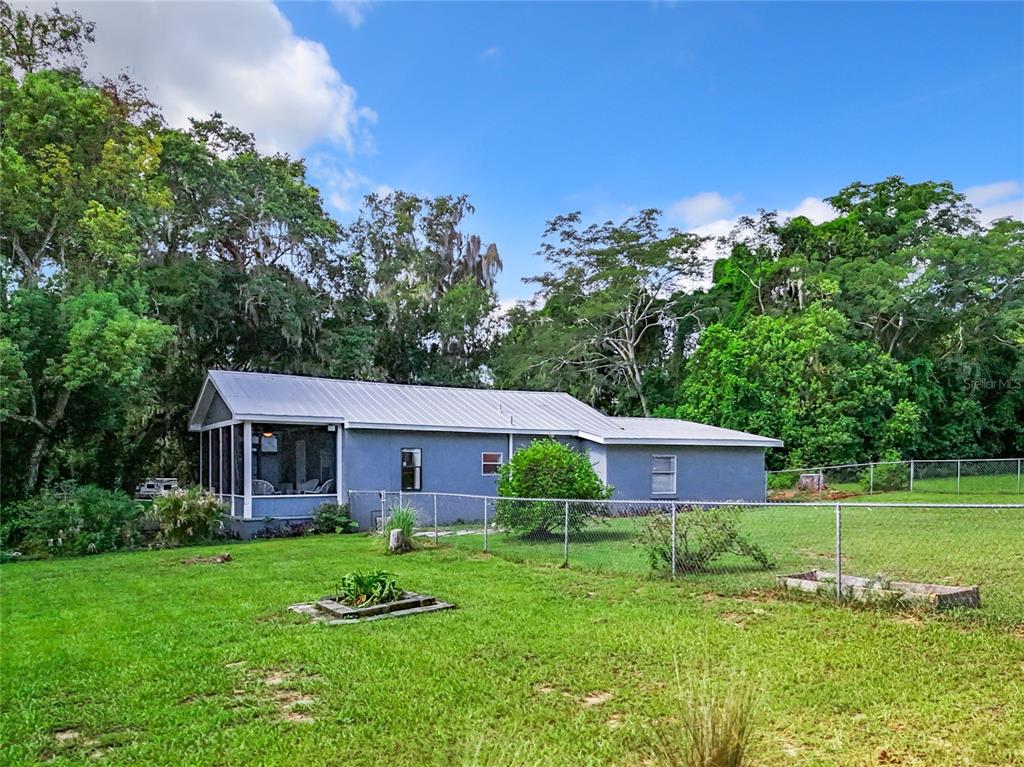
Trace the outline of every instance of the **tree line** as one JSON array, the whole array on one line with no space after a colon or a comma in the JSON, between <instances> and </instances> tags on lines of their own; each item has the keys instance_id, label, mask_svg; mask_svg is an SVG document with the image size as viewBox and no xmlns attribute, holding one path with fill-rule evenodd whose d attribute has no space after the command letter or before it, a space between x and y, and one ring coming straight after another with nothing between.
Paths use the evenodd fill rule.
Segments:
<instances>
[{"instance_id":1,"label":"tree line","mask_svg":"<svg viewBox=\"0 0 1024 767\"><path fill-rule=\"evenodd\" d=\"M83 70L94 27L77 13L22 11L0 2L0 271L0 408L3 499L12 501L65 478L128 490L144 475L193 476L197 450L186 421L205 371L217 367L400 382L565 390L611 413L681 417L778 436L788 445L770 458L775 464L856 460L897 452L903 455L999 455L1024 450L1024 252L1022 223L1006 219L983 228L963 196L946 183L911 184L897 178L846 187L829 200L838 216L822 225L769 213L740 221L709 275L708 239L666 228L658 210L647 210L620 223L586 224L578 212L552 218L540 245L549 270L533 279L536 297L501 316L494 284L502 265L498 249L467 229L473 207L468 195L420 196L399 191L366 197L355 221L342 225L330 216L301 159L260 152L253 136L214 114L183 129L170 128L141 86L124 75L92 81Z\"/></svg>"}]
</instances>

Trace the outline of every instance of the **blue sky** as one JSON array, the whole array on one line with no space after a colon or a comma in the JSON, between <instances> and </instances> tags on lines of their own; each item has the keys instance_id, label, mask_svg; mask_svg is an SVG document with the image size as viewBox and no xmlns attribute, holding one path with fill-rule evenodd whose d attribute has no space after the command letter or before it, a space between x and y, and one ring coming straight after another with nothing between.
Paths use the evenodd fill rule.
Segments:
<instances>
[{"instance_id":1,"label":"blue sky","mask_svg":"<svg viewBox=\"0 0 1024 767\"><path fill-rule=\"evenodd\" d=\"M499 246L506 267L498 287L504 299L529 295L519 278L543 269L535 255L546 218L576 209L595 219L619 218L642 207L661 207L677 225L719 232L734 216L764 208L821 212L821 199L853 180L874 181L889 175L953 181L989 213L1021 213L1024 176L1024 3L754 3L428 2L272 3L267 1L238 4L82 4L82 12L97 19L98 66L109 72L127 64L149 86L172 123L215 108L271 146L303 154L338 219L349 220L361 195L375 188L398 188L426 194L469 193L478 210L469 227Z\"/></svg>"}]
</instances>

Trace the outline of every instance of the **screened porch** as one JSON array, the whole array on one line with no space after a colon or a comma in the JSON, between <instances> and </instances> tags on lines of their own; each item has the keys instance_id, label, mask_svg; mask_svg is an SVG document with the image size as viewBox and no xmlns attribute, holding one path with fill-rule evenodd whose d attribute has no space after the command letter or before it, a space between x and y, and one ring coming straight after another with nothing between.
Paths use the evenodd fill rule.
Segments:
<instances>
[{"instance_id":1,"label":"screened porch","mask_svg":"<svg viewBox=\"0 0 1024 767\"><path fill-rule=\"evenodd\" d=\"M230 506L232 516L240 518L292 518L309 516L316 507L324 503L340 503L338 480L341 430L334 425L314 425L242 422L205 428L199 431L199 470L200 484Z\"/></svg>"}]
</instances>

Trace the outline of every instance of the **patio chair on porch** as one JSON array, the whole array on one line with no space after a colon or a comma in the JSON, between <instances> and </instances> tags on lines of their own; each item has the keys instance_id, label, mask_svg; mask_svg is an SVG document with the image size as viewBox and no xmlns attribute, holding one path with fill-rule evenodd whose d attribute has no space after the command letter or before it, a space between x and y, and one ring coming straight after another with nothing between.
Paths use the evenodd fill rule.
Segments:
<instances>
[{"instance_id":1,"label":"patio chair on porch","mask_svg":"<svg viewBox=\"0 0 1024 767\"><path fill-rule=\"evenodd\" d=\"M252 479L252 495L274 495L276 491L273 485L268 481L260 479Z\"/></svg>"}]
</instances>

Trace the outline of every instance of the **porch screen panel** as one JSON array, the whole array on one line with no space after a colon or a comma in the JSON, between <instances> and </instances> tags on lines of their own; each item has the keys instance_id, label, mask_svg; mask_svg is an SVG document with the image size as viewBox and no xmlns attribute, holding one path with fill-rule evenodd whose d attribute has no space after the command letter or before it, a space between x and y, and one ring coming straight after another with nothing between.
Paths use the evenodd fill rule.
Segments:
<instances>
[{"instance_id":1,"label":"porch screen panel","mask_svg":"<svg viewBox=\"0 0 1024 767\"><path fill-rule=\"evenodd\" d=\"M234 466L233 471L234 487L233 492L237 495L244 495L243 483L244 463L244 451L245 447L243 442L244 432L244 424L238 424L233 430L233 443L234 449L233 456Z\"/></svg>"},{"instance_id":2,"label":"porch screen panel","mask_svg":"<svg viewBox=\"0 0 1024 767\"><path fill-rule=\"evenodd\" d=\"M210 442L210 472L209 486L212 492L219 493L221 485L220 480L221 455L219 434L220 436L220 429L208 431Z\"/></svg>"},{"instance_id":3,"label":"porch screen panel","mask_svg":"<svg viewBox=\"0 0 1024 767\"><path fill-rule=\"evenodd\" d=\"M221 480L221 494L231 494L231 438L230 427L220 427L218 443L221 447L220 474Z\"/></svg>"}]
</instances>

